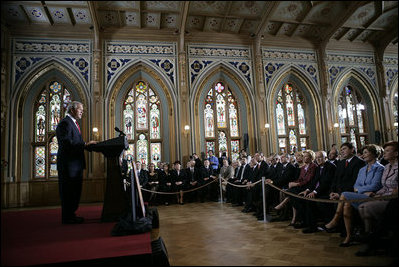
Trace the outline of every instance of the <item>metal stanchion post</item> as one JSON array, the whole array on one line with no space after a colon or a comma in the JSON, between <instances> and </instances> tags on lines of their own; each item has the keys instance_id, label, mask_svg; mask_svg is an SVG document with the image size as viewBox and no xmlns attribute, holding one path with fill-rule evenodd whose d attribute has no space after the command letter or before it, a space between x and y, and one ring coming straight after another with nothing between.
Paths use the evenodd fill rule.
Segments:
<instances>
[{"instance_id":1,"label":"metal stanchion post","mask_svg":"<svg viewBox=\"0 0 399 267\"><path fill-rule=\"evenodd\" d=\"M222 179L220 175L219 174L219 178L220 192L220 201L218 202L223 203L224 202L223 199L223 194L222 183Z\"/></svg>"},{"instance_id":2,"label":"metal stanchion post","mask_svg":"<svg viewBox=\"0 0 399 267\"><path fill-rule=\"evenodd\" d=\"M263 215L264 217L263 222L269 222L267 221L266 212L266 203L265 188L265 177L262 177L262 189L263 205Z\"/></svg>"}]
</instances>

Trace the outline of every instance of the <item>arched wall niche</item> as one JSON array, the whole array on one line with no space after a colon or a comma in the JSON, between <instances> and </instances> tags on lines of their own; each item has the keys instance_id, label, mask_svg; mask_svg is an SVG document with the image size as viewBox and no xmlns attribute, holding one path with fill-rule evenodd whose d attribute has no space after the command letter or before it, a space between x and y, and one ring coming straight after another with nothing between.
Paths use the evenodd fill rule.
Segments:
<instances>
[{"instance_id":1,"label":"arched wall niche","mask_svg":"<svg viewBox=\"0 0 399 267\"><path fill-rule=\"evenodd\" d=\"M198 154L201 152L205 152L205 142L203 121L204 121L203 109L205 98L208 92L215 83L219 81L223 82L228 85L237 100L240 125L240 148L243 148L243 138L244 134L248 134L250 137L247 152L254 153L257 146L257 131L255 130L258 126L256 122L255 105L253 94L250 88L247 87L241 77L236 75L234 71L227 65L221 63L209 69L193 89L190 95L191 125L192 124L195 131L192 132L192 141L194 152Z\"/></svg>"},{"instance_id":2,"label":"arched wall niche","mask_svg":"<svg viewBox=\"0 0 399 267\"><path fill-rule=\"evenodd\" d=\"M33 139L33 131L32 116L34 107L34 103L39 94L47 83L51 80L56 80L64 85L68 89L71 94L71 99L82 102L85 108L85 112L81 122L83 135L84 140L89 135L90 115L89 109L90 103L88 100L87 90L79 81L70 69L60 62L54 60L40 65L25 78L25 82L20 84L20 87L16 89L13 99L12 112L17 115L18 120L9 122L15 124L10 127L11 134L9 135L16 139L10 140L17 148L14 155L15 161L15 176L22 181L30 181L32 173L31 170L33 162L31 143Z\"/></svg>"},{"instance_id":3,"label":"arched wall niche","mask_svg":"<svg viewBox=\"0 0 399 267\"><path fill-rule=\"evenodd\" d=\"M359 72L355 69L348 69L340 76L338 81L333 89L333 113L332 115L333 121L338 122L338 111L337 109L338 105L339 97L342 91L346 86L350 85L357 89L364 99L367 106L367 123L369 135L369 143L376 143L376 138L375 131L379 131L382 132L381 121L381 113L379 107L379 103L377 94L373 87L365 77Z\"/></svg>"},{"instance_id":4,"label":"arched wall niche","mask_svg":"<svg viewBox=\"0 0 399 267\"><path fill-rule=\"evenodd\" d=\"M325 125L322 119L321 104L321 100L314 85L307 76L299 69L294 66L289 66L281 71L275 79L271 80L269 88L272 88L266 92L270 111L267 115L270 125L269 137L271 142L271 152L278 153L278 144L276 140L278 139L276 120L275 104L278 92L283 88L284 84L291 83L300 90L305 98L306 104L305 118L307 121L307 125L310 129L309 130L310 149L316 151L321 149L325 149L326 143L326 138L323 130Z\"/></svg>"},{"instance_id":5,"label":"arched wall niche","mask_svg":"<svg viewBox=\"0 0 399 267\"><path fill-rule=\"evenodd\" d=\"M179 141L179 139L176 133L177 114L176 109L177 104L175 95L172 88L168 87L167 84L159 73L144 62L136 62L136 63L125 69L117 78L113 86L109 91L106 97L105 103L104 116L105 120L104 135L106 139L116 137L115 127L118 127L122 129L121 119L123 104L123 99L131 88L133 84L140 80L145 80L158 95L161 101L162 124L161 127L163 138L162 150L163 160L169 162L180 157L180 152L177 145Z\"/></svg>"}]
</instances>

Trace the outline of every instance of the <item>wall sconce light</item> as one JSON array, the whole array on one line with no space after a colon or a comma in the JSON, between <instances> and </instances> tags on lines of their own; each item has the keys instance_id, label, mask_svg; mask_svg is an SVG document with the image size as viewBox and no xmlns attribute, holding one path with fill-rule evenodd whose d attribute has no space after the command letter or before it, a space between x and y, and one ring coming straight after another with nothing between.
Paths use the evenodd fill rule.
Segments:
<instances>
[{"instance_id":1,"label":"wall sconce light","mask_svg":"<svg viewBox=\"0 0 399 267\"><path fill-rule=\"evenodd\" d=\"M265 136L266 134L266 133L270 127L270 124L268 123L267 122L264 126L264 127L262 131Z\"/></svg>"},{"instance_id":2,"label":"wall sconce light","mask_svg":"<svg viewBox=\"0 0 399 267\"><path fill-rule=\"evenodd\" d=\"M98 140L99 135L99 131L97 127L93 127L92 130L93 135L95 140Z\"/></svg>"},{"instance_id":3,"label":"wall sconce light","mask_svg":"<svg viewBox=\"0 0 399 267\"><path fill-rule=\"evenodd\" d=\"M183 132L186 137L189 133L190 127L189 125L185 125L184 127L184 131Z\"/></svg>"},{"instance_id":4,"label":"wall sconce light","mask_svg":"<svg viewBox=\"0 0 399 267\"><path fill-rule=\"evenodd\" d=\"M394 127L398 127L398 122L394 122Z\"/></svg>"},{"instance_id":5,"label":"wall sconce light","mask_svg":"<svg viewBox=\"0 0 399 267\"><path fill-rule=\"evenodd\" d=\"M335 123L334 122L333 127L329 128L329 133L332 134L339 128L339 123Z\"/></svg>"}]
</instances>

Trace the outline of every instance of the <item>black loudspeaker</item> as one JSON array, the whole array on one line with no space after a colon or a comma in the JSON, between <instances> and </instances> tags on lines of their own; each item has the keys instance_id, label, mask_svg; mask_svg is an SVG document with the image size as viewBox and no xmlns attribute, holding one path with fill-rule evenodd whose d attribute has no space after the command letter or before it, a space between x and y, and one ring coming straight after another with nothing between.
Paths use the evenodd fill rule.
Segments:
<instances>
[{"instance_id":1,"label":"black loudspeaker","mask_svg":"<svg viewBox=\"0 0 399 267\"><path fill-rule=\"evenodd\" d=\"M152 266L170 266L168 258L168 255L165 244L164 243L162 238L160 236L158 239L151 242L152 252Z\"/></svg>"},{"instance_id":2,"label":"black loudspeaker","mask_svg":"<svg viewBox=\"0 0 399 267\"><path fill-rule=\"evenodd\" d=\"M249 138L248 133L245 133L243 137L243 144L245 151L248 147L249 141Z\"/></svg>"},{"instance_id":3,"label":"black loudspeaker","mask_svg":"<svg viewBox=\"0 0 399 267\"><path fill-rule=\"evenodd\" d=\"M375 142L376 144L380 144L381 140L381 135L380 131L376 130L375 133Z\"/></svg>"}]
</instances>

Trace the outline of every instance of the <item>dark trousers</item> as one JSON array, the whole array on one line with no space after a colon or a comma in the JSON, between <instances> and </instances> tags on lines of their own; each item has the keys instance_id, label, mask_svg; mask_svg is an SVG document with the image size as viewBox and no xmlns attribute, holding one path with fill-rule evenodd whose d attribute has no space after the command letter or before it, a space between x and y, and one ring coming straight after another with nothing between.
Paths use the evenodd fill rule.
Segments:
<instances>
[{"instance_id":1,"label":"dark trousers","mask_svg":"<svg viewBox=\"0 0 399 267\"><path fill-rule=\"evenodd\" d=\"M315 228L317 227L317 223L320 219L324 224L328 223L333 217L335 213L336 207L337 206L333 203L316 202L312 201L306 201L305 205L304 206L304 222L307 226L311 228ZM317 198L322 199L329 199L328 195L324 196L320 196Z\"/></svg>"},{"instance_id":2,"label":"dark trousers","mask_svg":"<svg viewBox=\"0 0 399 267\"><path fill-rule=\"evenodd\" d=\"M78 208L80 200L82 189L82 185L83 181L82 177L76 177L72 178L65 175L59 174L59 191L61 200L62 216L62 221L74 218L76 215L75 213Z\"/></svg>"}]
</instances>

